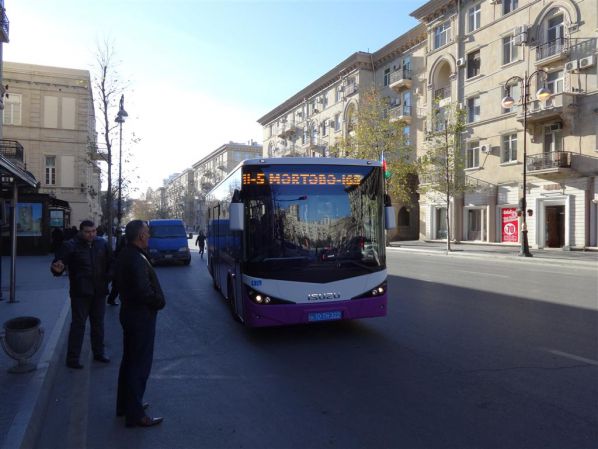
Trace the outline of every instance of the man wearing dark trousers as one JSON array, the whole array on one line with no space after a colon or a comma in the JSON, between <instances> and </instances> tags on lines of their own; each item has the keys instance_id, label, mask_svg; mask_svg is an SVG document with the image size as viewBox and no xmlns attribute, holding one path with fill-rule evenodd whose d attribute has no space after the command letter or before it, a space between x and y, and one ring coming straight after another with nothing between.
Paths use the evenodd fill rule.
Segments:
<instances>
[{"instance_id":1,"label":"man wearing dark trousers","mask_svg":"<svg viewBox=\"0 0 598 449\"><path fill-rule=\"evenodd\" d=\"M116 411L117 416L125 416L126 427L150 427L161 423L164 418L147 416L144 411L149 405L142 403L146 385L152 367L157 311L165 307L165 299L156 274L146 255L149 238L149 229L147 224L140 220L133 220L126 225L125 232L127 246L121 250L116 261L115 280L121 301L120 320L123 330L123 354L119 372Z\"/></svg>"},{"instance_id":2,"label":"man wearing dark trousers","mask_svg":"<svg viewBox=\"0 0 598 449\"><path fill-rule=\"evenodd\" d=\"M108 292L108 284L110 280L112 267L111 252L105 240L96 237L96 225L91 221L85 220L81 222L78 234L73 238L64 242L56 252L55 257L51 265L51 271L56 277L61 275L68 266L70 285L71 311L72 316L68 341L66 364L69 368L82 369L83 367L79 360L82 347L87 319L89 318L91 329L91 343L95 361L108 364L110 360L104 353L104 328L105 298Z\"/></svg>"}]
</instances>

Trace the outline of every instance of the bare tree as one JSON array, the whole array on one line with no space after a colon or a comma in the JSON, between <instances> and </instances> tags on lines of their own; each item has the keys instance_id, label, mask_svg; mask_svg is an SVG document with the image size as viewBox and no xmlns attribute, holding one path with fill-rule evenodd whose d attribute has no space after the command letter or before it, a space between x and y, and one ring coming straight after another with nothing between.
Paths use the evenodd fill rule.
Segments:
<instances>
[{"instance_id":1,"label":"bare tree","mask_svg":"<svg viewBox=\"0 0 598 449\"><path fill-rule=\"evenodd\" d=\"M439 100L435 100L434 118L428 125L425 147L425 153L420 159L420 191L430 193L435 192L444 195L446 224L447 228L447 253L451 251L451 224L450 215L452 198L467 191L468 187L465 182L463 169L464 163L461 145L463 132L465 128L465 111L456 104L441 105Z\"/></svg>"},{"instance_id":2,"label":"bare tree","mask_svg":"<svg viewBox=\"0 0 598 449\"><path fill-rule=\"evenodd\" d=\"M107 227L108 241L112 242L113 201L114 195L112 184L112 133L116 129L116 125L114 121L110 119L112 111L117 108L118 100L124 88L118 77L117 66L115 59L115 52L112 43L108 40L104 40L97 48L95 64L92 81L96 106L100 113L101 118L99 121L99 131L103 139L107 154L107 163L108 167L107 174L106 208L107 216L103 218Z\"/></svg>"}]
</instances>

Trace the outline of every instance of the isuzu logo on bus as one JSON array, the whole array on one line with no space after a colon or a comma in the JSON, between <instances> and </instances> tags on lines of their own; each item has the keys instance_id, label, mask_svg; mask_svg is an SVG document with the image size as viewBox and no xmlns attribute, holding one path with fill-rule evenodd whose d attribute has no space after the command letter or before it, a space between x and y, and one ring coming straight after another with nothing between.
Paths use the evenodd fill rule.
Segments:
<instances>
[{"instance_id":1,"label":"isuzu logo on bus","mask_svg":"<svg viewBox=\"0 0 598 449\"><path fill-rule=\"evenodd\" d=\"M311 301L327 300L338 299L341 297L341 294L337 292L329 292L327 293L316 293L308 294L307 297L308 300Z\"/></svg>"}]
</instances>

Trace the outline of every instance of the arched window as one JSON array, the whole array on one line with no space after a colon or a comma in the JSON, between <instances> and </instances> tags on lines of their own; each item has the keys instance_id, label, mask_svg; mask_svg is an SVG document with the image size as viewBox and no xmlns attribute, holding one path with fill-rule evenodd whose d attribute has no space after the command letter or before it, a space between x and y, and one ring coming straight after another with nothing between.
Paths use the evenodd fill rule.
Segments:
<instances>
[{"instance_id":1,"label":"arched window","mask_svg":"<svg viewBox=\"0 0 598 449\"><path fill-rule=\"evenodd\" d=\"M408 210L404 207L401 207L401 208L398 213L398 225L401 226L410 226L410 214Z\"/></svg>"}]
</instances>

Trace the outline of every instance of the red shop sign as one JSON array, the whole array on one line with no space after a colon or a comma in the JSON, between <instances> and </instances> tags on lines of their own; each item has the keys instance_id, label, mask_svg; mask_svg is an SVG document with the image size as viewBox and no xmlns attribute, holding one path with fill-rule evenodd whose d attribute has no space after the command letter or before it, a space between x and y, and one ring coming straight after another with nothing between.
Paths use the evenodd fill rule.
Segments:
<instances>
[{"instance_id":1,"label":"red shop sign","mask_svg":"<svg viewBox=\"0 0 598 449\"><path fill-rule=\"evenodd\" d=\"M518 237L519 227L519 221L516 208L502 208L502 218L501 222L502 234L502 242L518 242L519 236Z\"/></svg>"}]
</instances>

